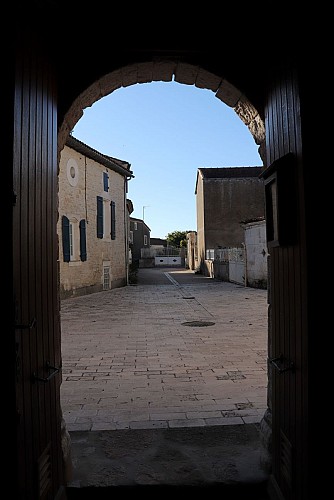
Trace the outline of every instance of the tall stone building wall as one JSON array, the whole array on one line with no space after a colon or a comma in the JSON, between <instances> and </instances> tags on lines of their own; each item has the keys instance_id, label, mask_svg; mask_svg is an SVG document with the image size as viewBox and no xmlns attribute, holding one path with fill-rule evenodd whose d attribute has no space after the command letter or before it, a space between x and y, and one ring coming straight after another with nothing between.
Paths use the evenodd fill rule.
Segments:
<instances>
[{"instance_id":1,"label":"tall stone building wall","mask_svg":"<svg viewBox=\"0 0 334 500\"><path fill-rule=\"evenodd\" d=\"M124 176L85 156L66 145L61 154L59 174L59 218L57 228L59 239L59 254L60 288L61 298L73 295L80 295L118 286L125 285L127 275L126 242L125 181ZM62 215L67 217L73 226L74 255L68 263L64 261L62 242ZM102 197L104 216L103 221L104 233L102 238L97 237L97 196ZM81 220L86 220L86 260L82 261L80 257L80 232L79 225ZM112 200L115 204L115 239L111 239L111 213L110 204ZM107 173L109 189L105 192L103 173Z\"/></svg>"}]
</instances>

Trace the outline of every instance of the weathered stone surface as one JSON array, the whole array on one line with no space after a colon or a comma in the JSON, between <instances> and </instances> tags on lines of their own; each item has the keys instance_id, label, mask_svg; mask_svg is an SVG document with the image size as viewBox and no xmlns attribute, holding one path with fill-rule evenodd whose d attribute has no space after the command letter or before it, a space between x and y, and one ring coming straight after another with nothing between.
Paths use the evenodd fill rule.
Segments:
<instances>
[{"instance_id":1,"label":"weathered stone surface","mask_svg":"<svg viewBox=\"0 0 334 500\"><path fill-rule=\"evenodd\" d=\"M235 107L237 104L242 95L242 93L230 83L226 80L224 79L216 93L216 97L222 101L226 104L231 107Z\"/></svg>"},{"instance_id":2,"label":"weathered stone surface","mask_svg":"<svg viewBox=\"0 0 334 500\"><path fill-rule=\"evenodd\" d=\"M263 121L258 114L251 121L248 126L249 129L255 140L256 144L261 145L265 140L265 126Z\"/></svg>"},{"instance_id":3,"label":"weathered stone surface","mask_svg":"<svg viewBox=\"0 0 334 500\"><path fill-rule=\"evenodd\" d=\"M58 133L58 174L59 172L59 164L60 154L65 145L67 138L70 133L72 129L71 127L66 120L64 120L60 129Z\"/></svg>"},{"instance_id":4,"label":"weathered stone surface","mask_svg":"<svg viewBox=\"0 0 334 500\"><path fill-rule=\"evenodd\" d=\"M153 80L156 81L166 81L164 82L172 81L176 68L177 64L173 61L156 61L154 62L153 73Z\"/></svg>"},{"instance_id":5,"label":"weathered stone surface","mask_svg":"<svg viewBox=\"0 0 334 500\"><path fill-rule=\"evenodd\" d=\"M234 108L235 111L241 120L243 121L250 131L257 145L261 145L265 140L265 128L263 120L260 117L256 109L248 100L245 96L241 96Z\"/></svg>"},{"instance_id":6,"label":"weathered stone surface","mask_svg":"<svg viewBox=\"0 0 334 500\"><path fill-rule=\"evenodd\" d=\"M113 72L106 75L100 79L98 83L100 87L100 91L102 97L108 95L114 91L122 86L122 74L121 70L117 70Z\"/></svg>"},{"instance_id":7,"label":"weathered stone surface","mask_svg":"<svg viewBox=\"0 0 334 500\"><path fill-rule=\"evenodd\" d=\"M253 119L258 115L258 111L256 109L245 96L241 96L237 103L234 107L236 112L242 121L248 126Z\"/></svg>"},{"instance_id":8,"label":"weathered stone surface","mask_svg":"<svg viewBox=\"0 0 334 500\"><path fill-rule=\"evenodd\" d=\"M200 68L195 83L196 87L211 90L215 92L217 91L221 83L221 78L207 71Z\"/></svg>"},{"instance_id":9,"label":"weathered stone surface","mask_svg":"<svg viewBox=\"0 0 334 500\"><path fill-rule=\"evenodd\" d=\"M199 70L199 68L190 64L180 62L177 66L175 73L175 81L179 83L190 85L195 85Z\"/></svg>"},{"instance_id":10,"label":"weathered stone surface","mask_svg":"<svg viewBox=\"0 0 334 500\"><path fill-rule=\"evenodd\" d=\"M64 467L65 478L66 482L72 481L73 476L73 468L71 450L71 439L66 427L66 424L64 418L62 418L61 425L61 437L62 451Z\"/></svg>"},{"instance_id":11,"label":"weathered stone surface","mask_svg":"<svg viewBox=\"0 0 334 500\"><path fill-rule=\"evenodd\" d=\"M134 65L130 65L125 67L121 69L122 75L122 86L125 87L138 83L138 66L139 65L135 64Z\"/></svg>"},{"instance_id":12,"label":"weathered stone surface","mask_svg":"<svg viewBox=\"0 0 334 500\"><path fill-rule=\"evenodd\" d=\"M153 78L153 62L150 62L146 63L138 64L137 84L138 83L148 83L152 82Z\"/></svg>"},{"instance_id":13,"label":"weathered stone surface","mask_svg":"<svg viewBox=\"0 0 334 500\"><path fill-rule=\"evenodd\" d=\"M240 426L214 426L205 428L133 430L94 432L71 432L72 444L72 453L74 466L73 479L70 486L75 488L136 485L191 486L200 486L237 484L258 487L258 499L262 498L262 486L267 478L267 471L263 469L261 461L263 450L258 426L251 424ZM94 454L86 453L87 449L94 449Z\"/></svg>"}]
</instances>

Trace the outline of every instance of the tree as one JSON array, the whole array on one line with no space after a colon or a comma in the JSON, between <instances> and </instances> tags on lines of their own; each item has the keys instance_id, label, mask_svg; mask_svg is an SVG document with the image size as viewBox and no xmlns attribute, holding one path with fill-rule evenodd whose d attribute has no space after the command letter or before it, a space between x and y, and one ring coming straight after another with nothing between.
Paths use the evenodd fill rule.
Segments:
<instances>
[{"instance_id":1,"label":"tree","mask_svg":"<svg viewBox=\"0 0 334 500\"><path fill-rule=\"evenodd\" d=\"M169 245L170 245L177 248L182 247L186 247L187 245L187 240L186 236L189 231L177 231L179 230L172 232L167 234L166 238Z\"/></svg>"}]
</instances>

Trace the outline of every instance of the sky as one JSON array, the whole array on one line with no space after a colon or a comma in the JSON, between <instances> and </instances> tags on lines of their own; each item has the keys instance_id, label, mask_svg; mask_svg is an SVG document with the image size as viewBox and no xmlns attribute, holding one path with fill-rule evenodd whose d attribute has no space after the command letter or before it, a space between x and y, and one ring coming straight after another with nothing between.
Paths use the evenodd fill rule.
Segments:
<instances>
[{"instance_id":1,"label":"sky","mask_svg":"<svg viewBox=\"0 0 334 500\"><path fill-rule=\"evenodd\" d=\"M143 219L150 229L150 238L163 238L175 231L197 231L195 193L197 168L256 166L263 166L257 146L247 127L236 114L234 110L215 97L214 92L172 81L138 84L117 90L85 109L82 117L71 132L74 137L103 154L129 162L134 176L129 182L127 197L132 201L134 208L131 217Z\"/></svg>"}]
</instances>

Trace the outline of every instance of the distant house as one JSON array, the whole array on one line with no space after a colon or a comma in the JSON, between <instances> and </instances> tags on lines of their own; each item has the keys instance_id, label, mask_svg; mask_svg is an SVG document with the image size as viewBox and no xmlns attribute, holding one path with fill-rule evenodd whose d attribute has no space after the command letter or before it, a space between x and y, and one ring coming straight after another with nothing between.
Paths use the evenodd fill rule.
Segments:
<instances>
[{"instance_id":1,"label":"distant house","mask_svg":"<svg viewBox=\"0 0 334 500\"><path fill-rule=\"evenodd\" d=\"M59 244L60 298L75 296L127 285L129 250L129 211L127 197L128 180L134 177L128 162L104 155L71 136L70 135L61 154L59 168L59 218L57 228Z\"/></svg>"},{"instance_id":2,"label":"distant house","mask_svg":"<svg viewBox=\"0 0 334 500\"><path fill-rule=\"evenodd\" d=\"M132 257L132 244L130 228L130 219L132 212L133 214L134 209L132 200L128 199L126 200L127 212L127 218L126 216L127 221L127 225L128 245L128 260L129 266L131 265L133 260Z\"/></svg>"},{"instance_id":3,"label":"distant house","mask_svg":"<svg viewBox=\"0 0 334 500\"><path fill-rule=\"evenodd\" d=\"M150 229L143 220L138 218L130 217L130 246L132 254L132 262L139 266L142 255L145 250L150 248Z\"/></svg>"},{"instance_id":4,"label":"distant house","mask_svg":"<svg viewBox=\"0 0 334 500\"><path fill-rule=\"evenodd\" d=\"M158 250L163 249L167 247L167 241L166 239L158 238L152 238L151 236L150 240L150 244L151 248Z\"/></svg>"},{"instance_id":5,"label":"distant house","mask_svg":"<svg viewBox=\"0 0 334 500\"><path fill-rule=\"evenodd\" d=\"M215 258L217 251L229 247L241 247L244 242L244 230L241 225L241 221L252 218L264 217L265 213L264 182L259 176L262 171L262 167L224 167L220 168L198 168L197 173L195 193L196 197L197 225L197 259L196 268L200 268L202 273L211 275L212 262Z\"/></svg>"}]
</instances>

